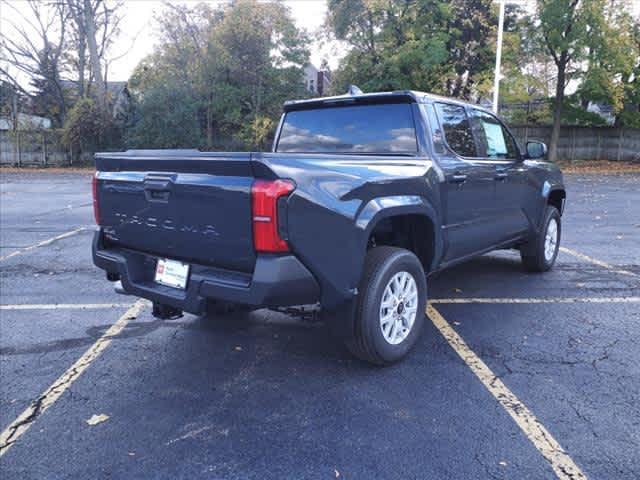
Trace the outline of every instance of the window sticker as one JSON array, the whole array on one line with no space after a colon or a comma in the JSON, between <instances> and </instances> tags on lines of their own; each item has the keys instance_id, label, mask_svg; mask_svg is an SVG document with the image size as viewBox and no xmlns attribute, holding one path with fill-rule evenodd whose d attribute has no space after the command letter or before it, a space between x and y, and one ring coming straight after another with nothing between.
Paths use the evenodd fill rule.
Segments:
<instances>
[{"instance_id":1,"label":"window sticker","mask_svg":"<svg viewBox=\"0 0 640 480\"><path fill-rule=\"evenodd\" d=\"M504 136L501 125L487 122L483 120L482 123L486 138L487 144L487 157L507 156L507 147L504 138Z\"/></svg>"}]
</instances>

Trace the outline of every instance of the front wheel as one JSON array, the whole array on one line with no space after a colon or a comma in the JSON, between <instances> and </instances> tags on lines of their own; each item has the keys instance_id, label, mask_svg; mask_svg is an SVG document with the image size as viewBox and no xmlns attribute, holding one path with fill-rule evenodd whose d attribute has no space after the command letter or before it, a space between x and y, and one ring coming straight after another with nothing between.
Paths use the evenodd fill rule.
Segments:
<instances>
[{"instance_id":1,"label":"front wheel","mask_svg":"<svg viewBox=\"0 0 640 480\"><path fill-rule=\"evenodd\" d=\"M526 269L533 272L544 272L550 270L553 266L557 257L559 249L561 234L561 218L557 209L552 206L546 206L545 215L540 231L526 244L520 248L521 258Z\"/></svg>"},{"instance_id":2,"label":"front wheel","mask_svg":"<svg viewBox=\"0 0 640 480\"><path fill-rule=\"evenodd\" d=\"M359 293L354 322L354 335L347 342L347 346L354 355L365 361L379 365L387 365L402 359L416 343L424 324L427 295L427 287L425 274L419 259L410 251L394 247L382 246L371 249L366 255L364 269L359 288Z\"/></svg>"}]
</instances>

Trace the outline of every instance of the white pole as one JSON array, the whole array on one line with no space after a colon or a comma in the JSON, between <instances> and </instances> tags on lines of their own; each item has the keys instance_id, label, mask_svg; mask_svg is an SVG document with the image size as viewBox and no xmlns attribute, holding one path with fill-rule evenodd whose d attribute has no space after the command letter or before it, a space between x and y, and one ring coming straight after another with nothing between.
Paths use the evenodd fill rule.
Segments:
<instances>
[{"instance_id":1,"label":"white pole","mask_svg":"<svg viewBox=\"0 0 640 480\"><path fill-rule=\"evenodd\" d=\"M498 112L499 89L501 61L502 43L504 19L505 5L505 0L499 0L499 15L498 34L497 41L496 60L494 76L493 103L493 112L497 114Z\"/></svg>"}]
</instances>

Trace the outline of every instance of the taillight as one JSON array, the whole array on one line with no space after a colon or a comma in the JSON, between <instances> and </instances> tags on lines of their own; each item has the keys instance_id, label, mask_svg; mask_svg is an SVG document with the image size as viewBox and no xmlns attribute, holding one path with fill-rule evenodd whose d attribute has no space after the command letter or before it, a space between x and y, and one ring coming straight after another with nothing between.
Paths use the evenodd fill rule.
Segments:
<instances>
[{"instance_id":1,"label":"taillight","mask_svg":"<svg viewBox=\"0 0 640 480\"><path fill-rule=\"evenodd\" d=\"M272 253L283 252L287 252L289 249L287 242L281 238L279 230L278 213L278 199L287 195L293 191L295 186L292 182L285 180L255 180L252 186L252 209L253 229L254 247L257 252L267 252Z\"/></svg>"},{"instance_id":2,"label":"taillight","mask_svg":"<svg viewBox=\"0 0 640 480\"><path fill-rule=\"evenodd\" d=\"M98 199L98 190L97 192L98 184L97 173L93 175L92 180L93 207L94 213L94 218L97 225L100 225L100 215Z\"/></svg>"}]
</instances>

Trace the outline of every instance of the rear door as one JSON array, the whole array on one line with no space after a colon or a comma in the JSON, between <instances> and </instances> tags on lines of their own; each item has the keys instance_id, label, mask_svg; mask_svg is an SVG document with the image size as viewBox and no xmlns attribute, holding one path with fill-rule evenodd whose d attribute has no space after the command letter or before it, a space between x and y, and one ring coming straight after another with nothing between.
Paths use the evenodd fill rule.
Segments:
<instances>
[{"instance_id":1,"label":"rear door","mask_svg":"<svg viewBox=\"0 0 640 480\"><path fill-rule=\"evenodd\" d=\"M253 246L251 208L251 188L253 177L249 153L233 154L220 154L175 150L171 151L140 151L97 155L96 160L98 172L98 202L100 206L100 221L106 240L118 246L163 257L251 273L255 262L255 254Z\"/></svg>"},{"instance_id":2,"label":"rear door","mask_svg":"<svg viewBox=\"0 0 640 480\"><path fill-rule=\"evenodd\" d=\"M450 261L464 257L489 247L496 242L495 219L495 206L494 167L479 159L478 146L474 137L471 122L465 107L444 102L437 102L432 106L437 113L439 124L435 135L442 138L444 146L440 151L436 150L439 164L444 171L445 179L442 202L444 210L444 228L447 245L444 260Z\"/></svg>"}]
</instances>

